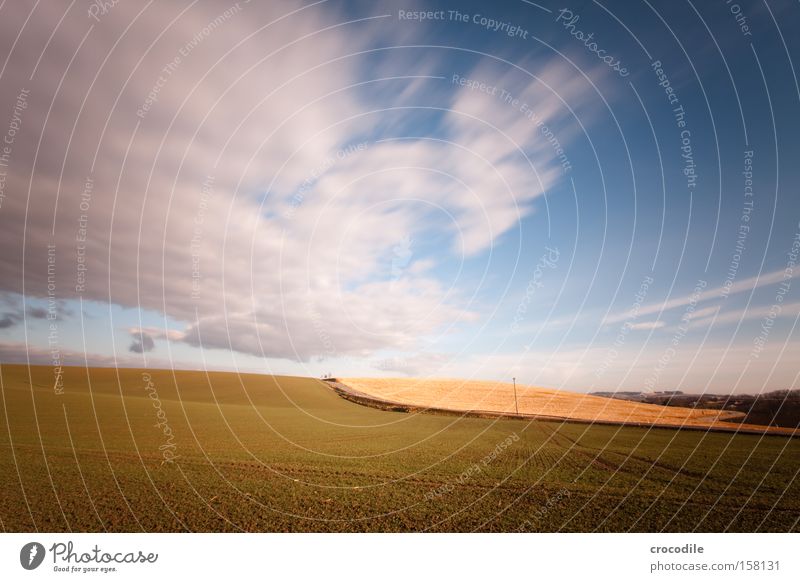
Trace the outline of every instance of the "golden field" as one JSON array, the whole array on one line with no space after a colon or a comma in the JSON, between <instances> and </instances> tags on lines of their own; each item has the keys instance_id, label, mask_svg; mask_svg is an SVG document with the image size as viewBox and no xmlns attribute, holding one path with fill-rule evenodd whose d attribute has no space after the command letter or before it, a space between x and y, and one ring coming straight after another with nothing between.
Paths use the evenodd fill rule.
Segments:
<instances>
[{"instance_id":1,"label":"golden field","mask_svg":"<svg viewBox=\"0 0 800 582\"><path fill-rule=\"evenodd\" d=\"M599 422L653 426L751 430L780 434L793 434L792 429L740 423L731 421L744 415L738 412L688 408L641 403L517 384L516 388L518 411L521 415L587 422ZM422 408L475 413L515 414L514 388L511 383L449 379L369 378L347 378L340 381L348 387L378 400Z\"/></svg>"}]
</instances>

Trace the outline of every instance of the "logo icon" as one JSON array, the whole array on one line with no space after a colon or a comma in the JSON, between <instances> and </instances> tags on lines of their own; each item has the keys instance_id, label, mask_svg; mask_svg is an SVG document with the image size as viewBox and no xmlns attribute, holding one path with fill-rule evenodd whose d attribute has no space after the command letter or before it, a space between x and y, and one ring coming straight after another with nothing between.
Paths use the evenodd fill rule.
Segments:
<instances>
[{"instance_id":1,"label":"logo icon","mask_svg":"<svg viewBox=\"0 0 800 582\"><path fill-rule=\"evenodd\" d=\"M30 542L23 546L20 552L20 562L23 568L27 570L33 570L40 566L45 557L45 549L43 545L37 542Z\"/></svg>"}]
</instances>

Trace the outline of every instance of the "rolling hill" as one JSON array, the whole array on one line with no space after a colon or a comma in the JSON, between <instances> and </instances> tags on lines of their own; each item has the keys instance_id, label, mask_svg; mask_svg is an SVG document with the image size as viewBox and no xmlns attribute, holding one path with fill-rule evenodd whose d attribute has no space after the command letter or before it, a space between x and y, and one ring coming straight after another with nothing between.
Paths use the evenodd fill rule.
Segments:
<instances>
[{"instance_id":1,"label":"rolling hill","mask_svg":"<svg viewBox=\"0 0 800 582\"><path fill-rule=\"evenodd\" d=\"M361 394L375 398L380 403L443 411L471 413L475 415L496 414L603 424L620 424L650 427L675 427L708 430L725 430L739 432L766 433L791 435L797 432L792 429L731 422L746 415L740 412L680 407L671 407L613 399L565 391L519 385L516 386L517 399L515 404L514 386L509 383L447 379L379 378L349 378L341 381L344 385Z\"/></svg>"},{"instance_id":2,"label":"rolling hill","mask_svg":"<svg viewBox=\"0 0 800 582\"><path fill-rule=\"evenodd\" d=\"M382 411L347 401L318 379L159 370L64 368L64 393L54 391L52 367L1 365L0 374L0 526L5 531L681 531L797 531L800 518L800 440L781 437L580 424L526 419L511 420Z\"/></svg>"}]
</instances>

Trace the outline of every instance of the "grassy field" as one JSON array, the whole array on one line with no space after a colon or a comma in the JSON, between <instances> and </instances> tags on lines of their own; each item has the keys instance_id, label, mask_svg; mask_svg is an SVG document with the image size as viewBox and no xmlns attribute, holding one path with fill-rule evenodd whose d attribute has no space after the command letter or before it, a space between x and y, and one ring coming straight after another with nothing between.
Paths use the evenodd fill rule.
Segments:
<instances>
[{"instance_id":1,"label":"grassy field","mask_svg":"<svg viewBox=\"0 0 800 582\"><path fill-rule=\"evenodd\" d=\"M777 437L513 420L495 420L379 411L343 400L322 382L312 379L217 373L65 368L63 394L54 390L53 368L3 365L0 408L0 527L6 531L582 531L798 531L800 515L800 440Z\"/></svg>"}]
</instances>

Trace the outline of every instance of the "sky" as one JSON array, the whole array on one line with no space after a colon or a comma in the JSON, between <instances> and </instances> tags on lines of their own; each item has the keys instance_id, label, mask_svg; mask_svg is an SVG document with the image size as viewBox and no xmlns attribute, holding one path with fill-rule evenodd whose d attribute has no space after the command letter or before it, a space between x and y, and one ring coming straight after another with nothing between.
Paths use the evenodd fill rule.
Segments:
<instances>
[{"instance_id":1,"label":"sky","mask_svg":"<svg viewBox=\"0 0 800 582\"><path fill-rule=\"evenodd\" d=\"M585 392L617 390L751 393L798 387L800 208L800 88L794 66L800 55L798 11L788 2L402 2L97 2L8 2L0 9L0 364L142 366L298 375L453 377L500 380Z\"/></svg>"}]
</instances>

